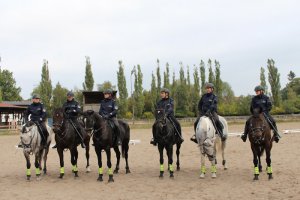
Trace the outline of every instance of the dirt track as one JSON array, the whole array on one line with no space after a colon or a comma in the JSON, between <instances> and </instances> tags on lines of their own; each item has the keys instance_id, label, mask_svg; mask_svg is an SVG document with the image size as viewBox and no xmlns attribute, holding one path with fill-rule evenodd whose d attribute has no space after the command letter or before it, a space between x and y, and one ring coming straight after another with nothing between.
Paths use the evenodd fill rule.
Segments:
<instances>
[{"instance_id":1,"label":"dirt track","mask_svg":"<svg viewBox=\"0 0 300 200\"><path fill-rule=\"evenodd\" d=\"M224 171L219 164L216 179L211 179L208 172L206 179L199 179L200 165L200 155L198 147L188 139L192 134L192 128L183 128L185 141L182 146L181 157L181 171L175 173L175 178L171 179L166 175L164 179L159 179L159 160L157 148L149 144L151 133L149 129L134 129L131 133L131 139L140 139L141 143L130 147L129 154L131 174L125 174L124 163L122 159L120 173L114 177L116 182L107 184L108 176L105 174L103 183L97 182L97 162L94 149L91 150L91 173L85 173L85 158L83 149L79 148L79 178L74 179L71 170L69 151L65 153L65 167L66 173L63 180L58 179L59 171L59 159L55 150L51 150L48 157L48 175L43 176L42 181L36 181L33 174L31 182L25 181L25 160L21 150L17 150L13 147L18 143L19 136L0 136L1 151L0 156L2 164L0 174L0 199L44 200L49 199L112 199L300 199L300 181L299 162L300 154L299 148L300 140L300 134L285 134L278 144L274 144L272 151L272 163L274 176L274 180L268 181L266 172L261 173L259 182L252 182L253 174L252 154L250 149L249 142L244 143L237 137L228 138L227 155L228 170ZM300 129L300 122L280 123L278 129ZM242 132L242 125L229 125L230 132ZM263 162L263 169L267 165ZM32 166L32 175L35 170ZM115 163L115 157L112 162Z\"/></svg>"}]
</instances>

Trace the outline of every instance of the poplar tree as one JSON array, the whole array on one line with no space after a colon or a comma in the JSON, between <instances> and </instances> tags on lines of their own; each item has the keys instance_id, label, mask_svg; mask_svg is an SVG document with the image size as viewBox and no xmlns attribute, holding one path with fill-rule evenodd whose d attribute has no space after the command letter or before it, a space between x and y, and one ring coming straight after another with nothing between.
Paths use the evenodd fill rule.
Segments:
<instances>
[{"instance_id":1,"label":"poplar tree","mask_svg":"<svg viewBox=\"0 0 300 200\"><path fill-rule=\"evenodd\" d=\"M262 67L261 66L260 73L260 85L264 88L265 92L265 94L268 94L268 88L267 87L265 73L265 69Z\"/></svg>"},{"instance_id":2,"label":"poplar tree","mask_svg":"<svg viewBox=\"0 0 300 200\"><path fill-rule=\"evenodd\" d=\"M45 107L47 111L47 114L50 115L51 111L51 106L50 101L52 97L52 85L50 77L48 65L48 61L44 59L42 69L41 80L39 86L40 94L41 100Z\"/></svg>"},{"instance_id":3,"label":"poplar tree","mask_svg":"<svg viewBox=\"0 0 300 200\"><path fill-rule=\"evenodd\" d=\"M83 90L88 91L92 91L94 87L94 82L92 70L91 68L90 57L86 56L86 61L85 78L85 82L83 84Z\"/></svg>"},{"instance_id":4,"label":"poplar tree","mask_svg":"<svg viewBox=\"0 0 300 200\"><path fill-rule=\"evenodd\" d=\"M268 74L268 80L271 87L271 91L273 100L274 102L274 106L275 106L279 107L281 102L280 91L281 86L280 83L280 73L279 75L278 70L275 66L275 63L273 59L268 59L267 63L269 64L267 65L269 73Z\"/></svg>"},{"instance_id":5,"label":"poplar tree","mask_svg":"<svg viewBox=\"0 0 300 200\"><path fill-rule=\"evenodd\" d=\"M205 64L203 60L201 60L200 65L200 70L201 84L201 92L202 94L205 93L205 88L204 88L206 80L205 69Z\"/></svg>"},{"instance_id":6,"label":"poplar tree","mask_svg":"<svg viewBox=\"0 0 300 200\"><path fill-rule=\"evenodd\" d=\"M128 102L127 97L128 99L128 93L126 85L126 80L124 72L124 66L122 63L122 61L119 61L119 69L117 73L118 87L118 92L119 96L118 101L119 113L121 117L125 117L126 113L128 109Z\"/></svg>"}]
</instances>

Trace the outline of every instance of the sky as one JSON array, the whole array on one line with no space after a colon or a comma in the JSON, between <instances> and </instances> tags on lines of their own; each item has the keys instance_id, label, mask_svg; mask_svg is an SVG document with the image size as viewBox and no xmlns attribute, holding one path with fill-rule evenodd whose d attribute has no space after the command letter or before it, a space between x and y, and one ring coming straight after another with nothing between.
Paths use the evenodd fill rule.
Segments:
<instances>
[{"instance_id":1,"label":"sky","mask_svg":"<svg viewBox=\"0 0 300 200\"><path fill-rule=\"evenodd\" d=\"M130 94L130 72L135 65L140 64L144 78L143 88L149 89L151 82L151 73L156 70L157 65L156 60L160 60L162 71L168 61L172 75L173 72L179 77L180 62L190 67L191 74L195 65L199 67L200 60L217 59L221 65L221 79L229 83L237 96L242 95L253 94L254 87L259 84L260 67L264 67L267 72L267 59L272 58L281 75L281 87L285 86L287 82L287 75L291 70L300 76L300 2L295 0L254 0L250 1L230 0L197 0L193 1L165 0L58 0L0 0L0 46L1 68L12 71L17 83L22 89L21 96L26 99L30 97L33 88L37 86L41 79L41 70L44 59L48 60L50 74L53 87L58 82L69 89L81 88L84 81L85 69L85 56L90 56L95 83L100 84L107 80L117 85L118 60L123 60L127 82L127 87Z\"/></svg>"}]
</instances>

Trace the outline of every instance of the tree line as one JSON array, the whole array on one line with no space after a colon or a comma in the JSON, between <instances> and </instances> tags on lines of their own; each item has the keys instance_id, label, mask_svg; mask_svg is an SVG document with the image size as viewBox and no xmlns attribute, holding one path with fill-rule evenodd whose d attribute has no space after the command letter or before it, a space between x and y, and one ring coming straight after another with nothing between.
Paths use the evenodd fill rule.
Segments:
<instances>
[{"instance_id":1,"label":"tree line","mask_svg":"<svg viewBox=\"0 0 300 200\"><path fill-rule=\"evenodd\" d=\"M218 111L220 115L250 115L249 107L252 96L248 95L235 96L230 84L221 78L221 66L219 61L210 59L206 62L201 60L199 64L192 67L186 66L180 61L179 78L174 71L171 75L169 63L162 65L158 58L151 76L151 85L149 90L143 88L143 78L142 67L139 65L134 66L131 72L130 77L132 80L130 84L130 94L127 86L125 72L125 67L122 61L117 62L119 65L117 73L117 85L113 85L109 80L95 86L90 58L86 56L85 76L82 85L82 89L74 88L75 98L82 104L83 98L82 91L91 91L96 87L98 91L102 91L106 89L111 88L118 91L119 117L126 118L153 118L153 113L156 103L161 98L159 96L161 88L167 88L171 91L171 96L175 101L175 115L178 117L195 117L197 114L197 108L198 102L201 96L205 91L204 87L206 82L212 82L215 86L215 93L218 97L219 101L219 106ZM300 112L300 80L293 71L289 71L288 78L289 82L285 87L281 88L280 81L280 75L273 59L268 59L266 67L261 67L259 74L260 83L265 89L265 93L271 97L274 105L272 112L273 114L296 113ZM49 70L48 61L44 60L42 65L41 80L38 86L32 90L32 94L39 94L49 114L55 108L61 107L66 100L67 88L62 86L59 81L53 88ZM0 101L21 100L20 96L21 88L16 86L16 82L13 77L13 73L8 70L0 70Z\"/></svg>"}]
</instances>

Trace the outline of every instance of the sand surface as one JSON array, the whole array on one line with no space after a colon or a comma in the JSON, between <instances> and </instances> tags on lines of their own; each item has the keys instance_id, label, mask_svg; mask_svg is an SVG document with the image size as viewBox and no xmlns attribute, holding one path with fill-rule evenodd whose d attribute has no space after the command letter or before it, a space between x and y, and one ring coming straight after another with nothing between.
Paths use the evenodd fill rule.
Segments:
<instances>
[{"instance_id":1,"label":"sand surface","mask_svg":"<svg viewBox=\"0 0 300 200\"><path fill-rule=\"evenodd\" d=\"M131 174L125 174L124 160L121 160L120 173L114 176L115 183L107 183L108 175L104 174L104 182L100 183L96 181L98 174L97 157L92 147L90 160L92 172L86 174L85 169L86 163L84 150L79 146L79 178L74 178L72 173L69 152L65 152L65 169L66 173L64 179L58 179L59 171L59 159L56 150L50 150L48 158L48 174L43 176L41 181L35 180L34 164L31 171L33 175L31 181L26 181L25 176L26 165L22 150L16 150L14 146L19 142L19 136L15 135L0 136L0 156L1 160L0 181L0 199L44 200L49 199L73 199L156 199L216 199L220 200L231 199L300 199L300 134L285 134L278 144L274 143L272 151L272 162L274 179L269 182L265 170L260 174L259 181L253 182L253 173L252 154L248 140L245 144L237 137L230 137L227 144L226 155L228 170L223 170L222 166L218 164L217 179L211 179L209 169L205 179L200 179L200 155L199 148L189 140L193 132L191 126L183 129L185 141L182 146L181 153L181 171L175 173L175 179L170 179L166 171L164 179L159 179L159 156L157 148L149 144L151 133L151 129L135 129L131 131L131 139L140 139L141 143L130 146L129 155L129 162ZM278 123L279 130L288 129L300 129L300 122ZM244 125L229 125L229 132L242 132ZM264 155L263 160L263 170L266 166ZM113 151L113 165L115 165L115 155ZM106 156L102 162L106 164ZM221 161L220 153L217 160ZM208 160L205 164L210 167Z\"/></svg>"}]
</instances>

